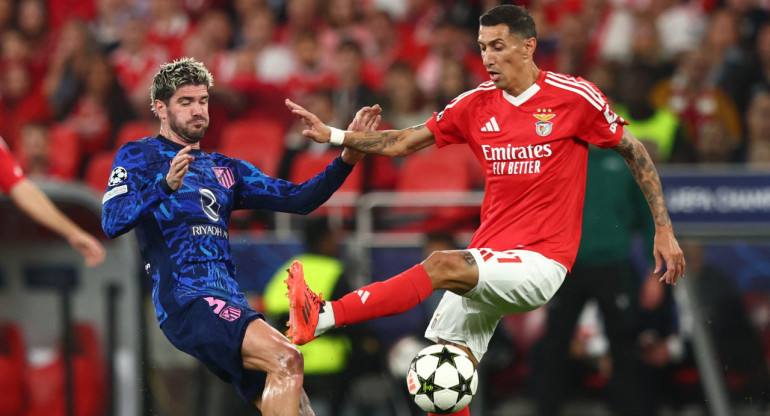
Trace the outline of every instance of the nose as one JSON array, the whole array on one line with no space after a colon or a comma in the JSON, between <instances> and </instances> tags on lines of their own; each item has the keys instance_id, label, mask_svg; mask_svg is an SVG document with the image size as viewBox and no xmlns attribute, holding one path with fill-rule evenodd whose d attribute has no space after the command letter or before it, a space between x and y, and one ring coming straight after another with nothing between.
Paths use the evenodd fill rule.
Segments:
<instances>
[{"instance_id":1,"label":"nose","mask_svg":"<svg viewBox=\"0 0 770 416\"><path fill-rule=\"evenodd\" d=\"M493 63L492 60L492 56L489 52L488 50L486 51L482 51L481 54L482 61L484 66L487 67Z\"/></svg>"}]
</instances>

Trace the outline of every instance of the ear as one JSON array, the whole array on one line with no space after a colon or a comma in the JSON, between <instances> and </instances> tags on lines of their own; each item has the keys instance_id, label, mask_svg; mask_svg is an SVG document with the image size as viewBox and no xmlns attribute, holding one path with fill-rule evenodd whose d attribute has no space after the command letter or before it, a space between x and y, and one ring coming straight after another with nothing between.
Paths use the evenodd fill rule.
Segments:
<instances>
[{"instance_id":1,"label":"ear","mask_svg":"<svg viewBox=\"0 0 770 416\"><path fill-rule=\"evenodd\" d=\"M157 115L160 120L165 120L167 116L168 111L168 107L166 105L162 100L156 99L153 104Z\"/></svg>"},{"instance_id":2,"label":"ear","mask_svg":"<svg viewBox=\"0 0 770 416\"><path fill-rule=\"evenodd\" d=\"M535 51L537 44L537 39L533 37L531 38L525 39L523 42L523 46L522 50L525 55L525 58L529 58L531 59Z\"/></svg>"}]
</instances>

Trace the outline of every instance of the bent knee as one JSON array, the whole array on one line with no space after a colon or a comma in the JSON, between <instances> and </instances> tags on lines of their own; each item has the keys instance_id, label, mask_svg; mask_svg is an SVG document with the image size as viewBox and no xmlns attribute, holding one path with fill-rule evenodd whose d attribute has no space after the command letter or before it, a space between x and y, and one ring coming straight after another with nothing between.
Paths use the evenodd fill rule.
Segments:
<instances>
[{"instance_id":1,"label":"bent knee","mask_svg":"<svg viewBox=\"0 0 770 416\"><path fill-rule=\"evenodd\" d=\"M467 250L454 250L452 251L437 251L432 253L422 264L426 271L430 277L435 289L446 289L461 294L466 292L475 287L478 281L478 269L472 256Z\"/></svg>"},{"instance_id":2,"label":"bent knee","mask_svg":"<svg viewBox=\"0 0 770 416\"><path fill-rule=\"evenodd\" d=\"M270 373L283 377L289 377L303 374L304 364L304 359L302 353L292 344L288 342L270 345L271 351L267 354L262 354L253 357L245 355L243 357L244 368L252 370L264 371Z\"/></svg>"}]
</instances>

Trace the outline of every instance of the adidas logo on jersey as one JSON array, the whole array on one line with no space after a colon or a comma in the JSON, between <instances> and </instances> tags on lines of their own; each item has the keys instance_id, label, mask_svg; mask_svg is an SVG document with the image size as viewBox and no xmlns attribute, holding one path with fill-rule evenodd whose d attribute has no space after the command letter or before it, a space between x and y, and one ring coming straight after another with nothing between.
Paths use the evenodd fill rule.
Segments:
<instances>
[{"instance_id":1,"label":"adidas logo on jersey","mask_svg":"<svg viewBox=\"0 0 770 416\"><path fill-rule=\"evenodd\" d=\"M500 132L500 129L495 118L496 117L492 117L481 130L483 132Z\"/></svg>"}]
</instances>

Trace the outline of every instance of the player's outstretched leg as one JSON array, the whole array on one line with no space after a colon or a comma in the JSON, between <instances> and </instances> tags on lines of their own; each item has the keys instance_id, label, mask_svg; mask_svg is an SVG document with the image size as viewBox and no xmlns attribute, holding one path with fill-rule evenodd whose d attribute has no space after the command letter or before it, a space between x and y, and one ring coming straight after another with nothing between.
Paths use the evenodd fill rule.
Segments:
<instances>
[{"instance_id":1,"label":"player's outstretched leg","mask_svg":"<svg viewBox=\"0 0 770 416\"><path fill-rule=\"evenodd\" d=\"M339 300L326 303L321 300L320 294L316 295L305 282L300 262L294 262L289 270L289 276L286 281L290 303L290 317L287 335L296 345L303 345L335 326L342 326L405 312L420 303L433 292L433 283L425 268L421 265L417 265L385 281L376 282L345 295Z\"/></svg>"}]
</instances>

